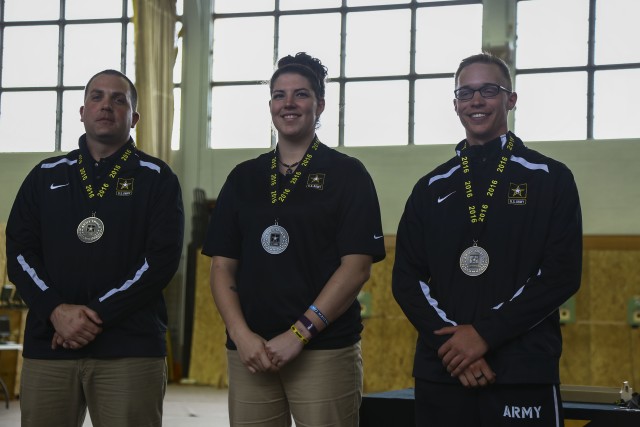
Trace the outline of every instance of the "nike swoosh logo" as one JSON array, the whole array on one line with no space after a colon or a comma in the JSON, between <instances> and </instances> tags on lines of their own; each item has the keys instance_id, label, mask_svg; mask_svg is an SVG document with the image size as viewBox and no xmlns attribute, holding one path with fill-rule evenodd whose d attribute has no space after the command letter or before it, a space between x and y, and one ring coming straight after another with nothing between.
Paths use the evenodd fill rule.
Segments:
<instances>
[{"instance_id":1,"label":"nike swoosh logo","mask_svg":"<svg viewBox=\"0 0 640 427\"><path fill-rule=\"evenodd\" d=\"M377 235L372 236L377 240L383 237L383 235L379 235L379 236Z\"/></svg>"},{"instance_id":2,"label":"nike swoosh logo","mask_svg":"<svg viewBox=\"0 0 640 427\"><path fill-rule=\"evenodd\" d=\"M58 185L54 185L53 182L50 186L51 191L52 190L62 187L68 186L69 184L69 183Z\"/></svg>"},{"instance_id":3,"label":"nike swoosh logo","mask_svg":"<svg viewBox=\"0 0 640 427\"><path fill-rule=\"evenodd\" d=\"M450 193L443 197L438 197L438 198L437 202L440 203L442 202L450 196L456 192L457 191L454 191Z\"/></svg>"}]
</instances>

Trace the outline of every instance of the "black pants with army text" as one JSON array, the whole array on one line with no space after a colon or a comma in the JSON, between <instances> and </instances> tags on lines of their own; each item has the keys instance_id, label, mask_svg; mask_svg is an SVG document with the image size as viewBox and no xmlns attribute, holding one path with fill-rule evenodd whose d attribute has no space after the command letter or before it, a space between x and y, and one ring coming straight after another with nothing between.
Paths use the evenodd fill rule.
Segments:
<instances>
[{"instance_id":1,"label":"black pants with army text","mask_svg":"<svg viewBox=\"0 0 640 427\"><path fill-rule=\"evenodd\" d=\"M466 388L459 384L446 384L429 382L415 378L415 405L416 427L513 427L524 426L547 427L564 427L564 421L562 404L558 384L538 384L512 385L496 384L480 388Z\"/></svg>"}]
</instances>

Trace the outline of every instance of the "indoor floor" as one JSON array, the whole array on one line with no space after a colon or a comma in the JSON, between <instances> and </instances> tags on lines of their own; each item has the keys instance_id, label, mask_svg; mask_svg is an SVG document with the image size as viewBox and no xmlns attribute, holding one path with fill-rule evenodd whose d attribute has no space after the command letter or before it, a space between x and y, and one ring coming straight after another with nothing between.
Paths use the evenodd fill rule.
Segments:
<instances>
[{"instance_id":1,"label":"indoor floor","mask_svg":"<svg viewBox=\"0 0 640 427\"><path fill-rule=\"evenodd\" d=\"M229 426L227 411L227 390L204 386L169 384L164 402L163 427L225 427ZM11 400L9 410L5 409L4 399L0 403L0 427L20 427L20 414L19 401ZM89 427L93 425L87 416L83 427Z\"/></svg>"}]
</instances>

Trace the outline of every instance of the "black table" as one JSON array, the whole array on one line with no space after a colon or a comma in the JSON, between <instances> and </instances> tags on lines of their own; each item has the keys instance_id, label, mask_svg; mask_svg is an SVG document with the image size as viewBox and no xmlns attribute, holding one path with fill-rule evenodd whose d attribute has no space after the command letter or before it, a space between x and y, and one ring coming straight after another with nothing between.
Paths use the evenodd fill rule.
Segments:
<instances>
[{"instance_id":1,"label":"black table","mask_svg":"<svg viewBox=\"0 0 640 427\"><path fill-rule=\"evenodd\" d=\"M360 427L415 427L414 408L414 392L412 388L364 395L360 411ZM640 427L640 410L632 410L619 407L613 404L574 402L562 401L566 420L590 420L588 427Z\"/></svg>"}]
</instances>

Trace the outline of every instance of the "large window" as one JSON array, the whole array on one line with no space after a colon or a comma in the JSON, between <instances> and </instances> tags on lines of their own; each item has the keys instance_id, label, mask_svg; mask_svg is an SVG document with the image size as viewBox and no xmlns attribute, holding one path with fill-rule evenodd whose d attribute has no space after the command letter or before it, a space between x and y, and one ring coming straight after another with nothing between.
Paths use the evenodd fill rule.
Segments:
<instances>
[{"instance_id":1,"label":"large window","mask_svg":"<svg viewBox=\"0 0 640 427\"><path fill-rule=\"evenodd\" d=\"M269 95L264 81L269 78L279 57L303 50L320 58L329 69L329 81L326 98L327 104L318 132L323 142L333 146L394 145L451 143L463 138L464 134L452 107L453 74L461 58L479 52L483 45L482 27L495 24L495 16L483 16L483 1L359 0L214 0L213 5L213 32L211 88L211 147L219 148L266 147L274 143L267 106ZM519 0L516 5L515 29L504 44L514 47L513 62L515 87L520 97L514 115L515 131L527 140L584 140L640 137L640 123L632 106L640 91L640 51L636 45L640 37L640 28L635 21L640 14L640 0ZM503 0L506 12L514 0Z\"/></svg>"},{"instance_id":2,"label":"large window","mask_svg":"<svg viewBox=\"0 0 640 427\"><path fill-rule=\"evenodd\" d=\"M6 0L1 2L0 17L1 64L0 85L0 151L4 152L69 150L77 147L77 137L85 132L78 114L83 101L83 88L89 78L99 70L111 68L119 70L133 78L135 74L134 65L132 10L131 0Z\"/></svg>"},{"instance_id":3,"label":"large window","mask_svg":"<svg viewBox=\"0 0 640 427\"><path fill-rule=\"evenodd\" d=\"M85 132L78 111L83 103L83 89L90 77L98 71L109 68L120 70L135 82L133 12L132 0L0 0L0 152L68 151L77 147L78 137ZM177 62L174 75L175 114L172 148L179 147L180 89L181 63ZM177 1L178 15L182 10L182 1ZM181 49L177 59L181 61Z\"/></svg>"},{"instance_id":4,"label":"large window","mask_svg":"<svg viewBox=\"0 0 640 427\"><path fill-rule=\"evenodd\" d=\"M640 124L636 105L640 95L640 50L638 46L640 27L636 22L640 14L640 2L636 0L520 0L517 5L516 87L519 97L515 115L515 129L524 138L531 140L562 140L636 138L640 137Z\"/></svg>"},{"instance_id":5,"label":"large window","mask_svg":"<svg viewBox=\"0 0 640 427\"><path fill-rule=\"evenodd\" d=\"M211 84L211 147L219 148L269 147L273 142L268 106L269 88L264 82L270 78L279 57L304 51L321 59L329 70L325 109L318 134L323 142L331 146L395 145L449 143L463 138L464 134L453 110L453 73L462 57L479 52L482 46L482 0L459 1L375 0L214 0L213 5L213 49Z\"/></svg>"}]
</instances>

